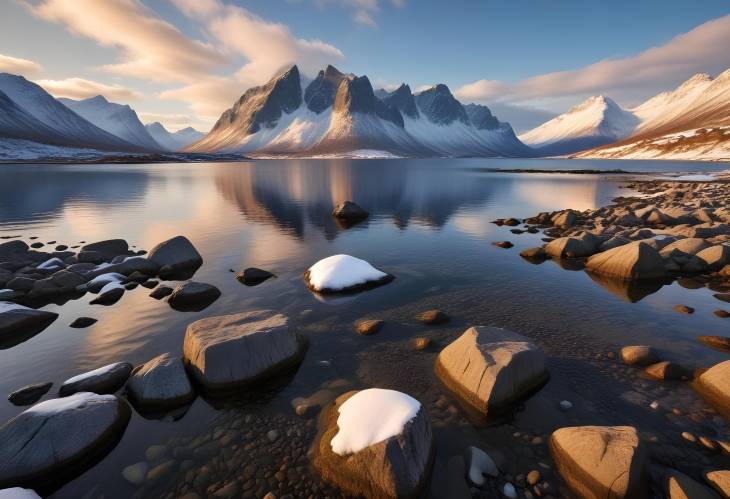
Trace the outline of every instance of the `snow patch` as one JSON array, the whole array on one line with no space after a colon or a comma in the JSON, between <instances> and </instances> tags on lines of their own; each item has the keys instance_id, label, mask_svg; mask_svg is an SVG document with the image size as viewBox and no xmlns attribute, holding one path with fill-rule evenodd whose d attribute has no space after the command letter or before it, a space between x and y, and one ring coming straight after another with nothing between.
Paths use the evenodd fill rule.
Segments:
<instances>
[{"instance_id":1,"label":"snow patch","mask_svg":"<svg viewBox=\"0 0 730 499\"><path fill-rule=\"evenodd\" d=\"M0 313L4 313L12 310L23 309L29 309L29 307L27 307L11 302L4 301L0 301Z\"/></svg>"},{"instance_id":2,"label":"snow patch","mask_svg":"<svg viewBox=\"0 0 730 499\"><path fill-rule=\"evenodd\" d=\"M19 487L9 488L0 490L0 499L41 499L39 495L33 490Z\"/></svg>"},{"instance_id":3,"label":"snow patch","mask_svg":"<svg viewBox=\"0 0 730 499\"><path fill-rule=\"evenodd\" d=\"M57 268L62 268L66 266L63 261L56 257L50 259L45 261L37 266L36 268L46 270Z\"/></svg>"},{"instance_id":4,"label":"snow patch","mask_svg":"<svg viewBox=\"0 0 730 499\"><path fill-rule=\"evenodd\" d=\"M401 434L405 425L415 418L421 407L421 403L406 394L392 390L373 388L360 391L351 397L340 406L337 423L339 432L333 437L331 444L333 452L339 455L354 453L394 436Z\"/></svg>"},{"instance_id":5,"label":"snow patch","mask_svg":"<svg viewBox=\"0 0 730 499\"><path fill-rule=\"evenodd\" d=\"M90 280L86 285L99 284L103 284L105 285L109 283L116 282L118 283L125 279L125 276L119 273L114 272L110 272L98 276ZM99 265L97 269L105 267Z\"/></svg>"},{"instance_id":6,"label":"snow patch","mask_svg":"<svg viewBox=\"0 0 730 499\"><path fill-rule=\"evenodd\" d=\"M79 392L70 396L47 400L37 404L26 410L25 413L48 415L52 415L62 413L66 411L85 408L88 404L93 403L109 401L117 399L114 395L100 395L89 392Z\"/></svg>"},{"instance_id":7,"label":"snow patch","mask_svg":"<svg viewBox=\"0 0 730 499\"><path fill-rule=\"evenodd\" d=\"M93 377L103 375L113 370L124 363L122 362L118 362L116 363L110 364L75 376L68 379L62 385L66 385L70 384Z\"/></svg>"},{"instance_id":8,"label":"snow patch","mask_svg":"<svg viewBox=\"0 0 730 499\"><path fill-rule=\"evenodd\" d=\"M368 283L368 282L377 281L387 276L387 274L375 268L368 262L345 254L341 254L328 257L321 260L316 263L309 268L309 283L317 291L325 289L335 290L339 290Z\"/></svg>"}]
</instances>

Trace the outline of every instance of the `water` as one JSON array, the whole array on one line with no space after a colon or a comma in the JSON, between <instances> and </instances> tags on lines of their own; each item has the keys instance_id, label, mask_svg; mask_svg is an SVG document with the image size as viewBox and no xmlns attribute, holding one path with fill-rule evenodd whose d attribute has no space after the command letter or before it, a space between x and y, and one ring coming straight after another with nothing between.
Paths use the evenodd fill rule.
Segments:
<instances>
[{"instance_id":1,"label":"water","mask_svg":"<svg viewBox=\"0 0 730 499\"><path fill-rule=\"evenodd\" d=\"M532 266L517 255L524 248L540 245L540 234L515 235L489 222L495 218L531 216L543 210L595 208L631 191L621 188L626 176L601 174L590 175L494 173L487 169L591 169L680 174L725 170L728 165L667 162L524 160L291 160L211 164L93 165L8 165L0 167L0 235L18 235L70 245L121 236L137 248L149 249L158 242L179 234L189 237L205 260L194 279L220 287L223 297L200 313L180 313L147 296L148 289L136 288L111 307L89 306L90 296L45 308L61 315L46 331L8 350L0 350L0 393L8 393L27 383L54 381L49 399L66 378L115 361L141 363L165 351L180 355L186 325L199 318L262 308L282 311L310 341L310 349L297 373L263 395L214 403L199 397L180 420L147 420L135 414L121 442L103 461L56 492L55 497L130 497L136 489L121 477L120 469L143 459L150 444L186 446L193 439L219 427L251 440L275 425L301 430L307 446L314 435L313 421L294 415L290 400L336 384L325 396L355 387L379 386L404 390L423 401L435 423L438 453L430 490L436 489L447 459L469 445L498 447L518 473L549 459L543 447L532 453L515 431L541 436L565 424L633 424L670 440L697 421L659 416L647 403L664 397L710 415L701 430L727 436L725 427L687 387L646 381L634 371L596 356L626 344L650 344L661 350L663 358L699 368L725 359L722 354L698 344L696 335L727 334L727 323L710 313L721 305L708 289L687 289L676 283L656 289L632 289L594 280L583 272L564 269L552 262ZM473 426L433 376L433 362L438 349L473 324L504 326L533 338L548 354L551 381L510 420L485 429ZM301 274L317 260L341 252L359 257L398 277L391 284L347 298L322 300L305 289ZM247 492L296 492L270 478L294 446L286 439L265 446L267 459L250 450L240 460L256 459L263 481ZM329 216L333 205L350 198L371 212L368 220L346 230ZM183 471L172 473L138 494L155 498L190 490ZM278 276L256 287L242 286L230 272L251 266L270 270ZM414 322L413 315L430 308L441 308L453 318L447 326L427 327ZM360 318L383 318L388 323L380 334L362 338L355 333L353 323ZM410 340L417 336L430 336L438 346L426 352L415 352ZM212 471L217 484L241 478L241 470L223 468ZM78 316L94 316L99 322L85 330L67 327ZM1 422L22 411L7 402L0 404ZM316 476L302 464L297 482L316 482ZM688 317L672 311L678 302L697 309ZM558 410L556 404L566 398L576 405L568 414ZM491 246L492 241L510 239L516 246L508 250ZM246 414L256 418L247 431L232 422L243 421ZM683 451L689 466L708 458ZM233 443L228 453L240 452Z\"/></svg>"}]
</instances>

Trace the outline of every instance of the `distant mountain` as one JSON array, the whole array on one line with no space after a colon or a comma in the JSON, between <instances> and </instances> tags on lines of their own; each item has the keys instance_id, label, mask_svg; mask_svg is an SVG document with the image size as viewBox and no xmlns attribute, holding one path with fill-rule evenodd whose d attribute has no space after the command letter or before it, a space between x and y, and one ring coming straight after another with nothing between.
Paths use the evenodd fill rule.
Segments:
<instances>
[{"instance_id":1,"label":"distant mountain","mask_svg":"<svg viewBox=\"0 0 730 499\"><path fill-rule=\"evenodd\" d=\"M393 92L374 91L368 77L342 73L331 65L320 71L315 79L304 86L297 66L293 66L264 85L247 90L219 119L211 131L204 138L185 149L192 152L232 152L263 156L291 155L296 156L341 155L424 156L529 156L532 151L518 140L508 123L500 123L485 106L464 108L445 85L440 84L414 95L405 83Z\"/></svg>"},{"instance_id":2,"label":"distant mountain","mask_svg":"<svg viewBox=\"0 0 730 499\"><path fill-rule=\"evenodd\" d=\"M20 76L4 73L0 73L0 90L18 107L53 131L49 134L47 129L38 129L44 133L37 133L34 141L46 144L58 144L58 137L62 137L62 144L67 147L82 148L88 148L107 151L132 152L142 151L140 147L124 140L96 126L59 102L39 86Z\"/></svg>"},{"instance_id":3,"label":"distant mountain","mask_svg":"<svg viewBox=\"0 0 730 499\"><path fill-rule=\"evenodd\" d=\"M43 142L47 144L60 145L64 144L66 138L62 135L36 118L19 106L4 93L0 91L0 137L4 139L19 139L39 142Z\"/></svg>"},{"instance_id":4,"label":"distant mountain","mask_svg":"<svg viewBox=\"0 0 730 499\"><path fill-rule=\"evenodd\" d=\"M129 106L110 102L102 96L100 95L84 100L76 100L65 98L59 98L58 101L88 121L102 129L128 142L149 151L158 151L163 149L147 131L134 110Z\"/></svg>"},{"instance_id":5,"label":"distant mountain","mask_svg":"<svg viewBox=\"0 0 730 499\"><path fill-rule=\"evenodd\" d=\"M622 109L610 98L603 96L594 96L538 127L519 136L523 142L538 150L540 155L555 155L566 154L614 142L624 138L631 134L639 123L638 118L631 113Z\"/></svg>"},{"instance_id":6,"label":"distant mountain","mask_svg":"<svg viewBox=\"0 0 730 499\"><path fill-rule=\"evenodd\" d=\"M172 151L178 151L195 142L203 138L205 134L191 127L184 128L175 132L169 132L160 122L156 122L145 125L147 131L157 143L161 145L165 150Z\"/></svg>"}]
</instances>

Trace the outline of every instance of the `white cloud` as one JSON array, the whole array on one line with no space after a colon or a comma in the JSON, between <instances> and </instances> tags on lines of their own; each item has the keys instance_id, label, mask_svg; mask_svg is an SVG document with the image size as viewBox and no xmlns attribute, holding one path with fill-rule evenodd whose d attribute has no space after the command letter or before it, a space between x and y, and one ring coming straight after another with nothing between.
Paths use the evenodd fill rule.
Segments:
<instances>
[{"instance_id":1,"label":"white cloud","mask_svg":"<svg viewBox=\"0 0 730 499\"><path fill-rule=\"evenodd\" d=\"M375 17L381 9L379 0L314 0L315 4L321 8L324 8L333 5L352 11L352 18L355 23L372 28L378 27ZM404 8L407 0L390 0L390 3L396 7Z\"/></svg>"},{"instance_id":2,"label":"white cloud","mask_svg":"<svg viewBox=\"0 0 730 499\"><path fill-rule=\"evenodd\" d=\"M41 79L34 82L56 97L66 97L76 99L84 99L98 95L102 95L110 100L117 101L137 100L143 97L141 93L126 87L119 85L110 85L94 81L81 78L69 78L63 80Z\"/></svg>"},{"instance_id":3,"label":"white cloud","mask_svg":"<svg viewBox=\"0 0 730 499\"><path fill-rule=\"evenodd\" d=\"M467 101L487 102L495 100L520 101L571 96L582 96L599 93L607 93L617 98L625 97L630 98L641 94L645 97L663 89L677 85L695 73L704 72L719 73L730 66L730 14L702 24L688 32L677 36L662 45L648 49L633 56L619 59L606 59L579 69L549 73L533 77L514 83L492 80L481 80L462 86L455 93L458 98Z\"/></svg>"},{"instance_id":4,"label":"white cloud","mask_svg":"<svg viewBox=\"0 0 730 499\"><path fill-rule=\"evenodd\" d=\"M4 72L26 76L31 76L40 72L41 70L41 66L35 62L25 59L0 54L0 72Z\"/></svg>"}]
</instances>

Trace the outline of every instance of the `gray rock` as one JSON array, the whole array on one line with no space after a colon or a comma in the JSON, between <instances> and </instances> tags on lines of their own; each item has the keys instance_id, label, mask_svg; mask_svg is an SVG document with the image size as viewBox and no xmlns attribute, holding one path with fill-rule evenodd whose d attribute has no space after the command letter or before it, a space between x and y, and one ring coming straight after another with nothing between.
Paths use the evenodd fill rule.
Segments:
<instances>
[{"instance_id":1,"label":"gray rock","mask_svg":"<svg viewBox=\"0 0 730 499\"><path fill-rule=\"evenodd\" d=\"M129 482L134 485L138 486L143 484L146 478L149 467L146 462L140 462L133 464L126 467L122 470L122 476Z\"/></svg>"},{"instance_id":2,"label":"gray rock","mask_svg":"<svg viewBox=\"0 0 730 499\"><path fill-rule=\"evenodd\" d=\"M283 368L297 364L303 355L306 344L303 338L290 329L287 317L267 310L260 310L224 316L206 318L190 324L187 329L184 342L183 356L194 377L208 390L222 390L248 384L271 375Z\"/></svg>"},{"instance_id":3,"label":"gray rock","mask_svg":"<svg viewBox=\"0 0 730 499\"><path fill-rule=\"evenodd\" d=\"M123 296L125 289L121 286L116 287L112 287L106 290L102 290L96 298L89 302L91 304L96 304L103 305L107 306L115 304Z\"/></svg>"},{"instance_id":4,"label":"gray rock","mask_svg":"<svg viewBox=\"0 0 730 499\"><path fill-rule=\"evenodd\" d=\"M201 256L189 240L183 236L178 236L161 243L155 246L146 257L161 268L166 266L172 272L190 270L196 270L202 265L203 261Z\"/></svg>"},{"instance_id":5,"label":"gray rock","mask_svg":"<svg viewBox=\"0 0 730 499\"><path fill-rule=\"evenodd\" d=\"M68 327L75 328L85 328L90 326L96 323L98 319L87 317L79 317L74 320Z\"/></svg>"},{"instance_id":6,"label":"gray rock","mask_svg":"<svg viewBox=\"0 0 730 499\"><path fill-rule=\"evenodd\" d=\"M441 351L436 362L436 372L448 387L479 412L484 415L507 409L513 404L544 384L548 376L543 352L526 337L501 328L477 326L469 328L458 338Z\"/></svg>"},{"instance_id":7,"label":"gray rock","mask_svg":"<svg viewBox=\"0 0 730 499\"><path fill-rule=\"evenodd\" d=\"M121 274L127 276L132 274L138 272L148 276L154 276L159 272L160 266L156 263L141 256L135 256L133 257L125 257L123 261L106 266L104 268L92 270L89 274L90 278L112 272Z\"/></svg>"},{"instance_id":8,"label":"gray rock","mask_svg":"<svg viewBox=\"0 0 730 499\"><path fill-rule=\"evenodd\" d=\"M194 396L193 388L189 381L181 358L175 357L167 352L152 359L136 369L127 382L127 389L133 401L142 408L151 410L172 408L187 404L193 400Z\"/></svg>"},{"instance_id":9,"label":"gray rock","mask_svg":"<svg viewBox=\"0 0 730 499\"><path fill-rule=\"evenodd\" d=\"M171 287L163 285L156 287L152 292L150 292L149 296L155 299L159 300L172 294L173 290Z\"/></svg>"},{"instance_id":10,"label":"gray rock","mask_svg":"<svg viewBox=\"0 0 730 499\"><path fill-rule=\"evenodd\" d=\"M32 337L41 332L57 319L58 313L32 309L7 302L0 302L0 349L5 349L16 345Z\"/></svg>"},{"instance_id":11,"label":"gray rock","mask_svg":"<svg viewBox=\"0 0 730 499\"><path fill-rule=\"evenodd\" d=\"M83 263L100 264L106 261L106 259L103 253L96 251L80 251L77 256L78 263Z\"/></svg>"},{"instance_id":12,"label":"gray rock","mask_svg":"<svg viewBox=\"0 0 730 499\"><path fill-rule=\"evenodd\" d=\"M104 260L110 260L116 256L121 255L125 255L129 253L129 245L124 239L112 239L111 240L107 240L84 245L80 250L80 252L94 252L99 253Z\"/></svg>"},{"instance_id":13,"label":"gray rock","mask_svg":"<svg viewBox=\"0 0 730 499\"><path fill-rule=\"evenodd\" d=\"M45 383L39 383L25 386L15 391L8 396L8 400L14 405L19 406L23 406L32 404L36 402L45 394L46 394L53 384L52 382L47 382Z\"/></svg>"},{"instance_id":14,"label":"gray rock","mask_svg":"<svg viewBox=\"0 0 730 499\"><path fill-rule=\"evenodd\" d=\"M67 398L48 400L33 406L0 427L0 487L27 486L41 487L59 483L69 473L73 473L94 463L123 432L131 415L128 405L113 395L99 395L87 393L79 393Z\"/></svg>"},{"instance_id":15,"label":"gray rock","mask_svg":"<svg viewBox=\"0 0 730 499\"><path fill-rule=\"evenodd\" d=\"M199 311L204 309L217 300L221 293L219 289L209 284L196 282L187 282L174 289L168 300L168 304L174 309L180 311Z\"/></svg>"},{"instance_id":16,"label":"gray rock","mask_svg":"<svg viewBox=\"0 0 730 499\"><path fill-rule=\"evenodd\" d=\"M274 276L272 273L265 270L260 269L251 267L246 269L243 271L236 274L235 276L237 280L247 286L255 286L265 281Z\"/></svg>"},{"instance_id":17,"label":"gray rock","mask_svg":"<svg viewBox=\"0 0 730 499\"><path fill-rule=\"evenodd\" d=\"M100 394L113 393L123 386L129 377L133 368L132 365L126 362L117 362L70 378L63 383L59 390L59 395L63 397L79 392L91 392Z\"/></svg>"},{"instance_id":18,"label":"gray rock","mask_svg":"<svg viewBox=\"0 0 730 499\"><path fill-rule=\"evenodd\" d=\"M0 244L0 258L7 257L11 255L20 254L27 252L30 248L26 243L20 240L13 240Z\"/></svg>"},{"instance_id":19,"label":"gray rock","mask_svg":"<svg viewBox=\"0 0 730 499\"><path fill-rule=\"evenodd\" d=\"M28 291L32 290L35 284L35 280L27 277L19 276L15 277L7 282L6 287L9 289L17 291Z\"/></svg>"}]
</instances>

